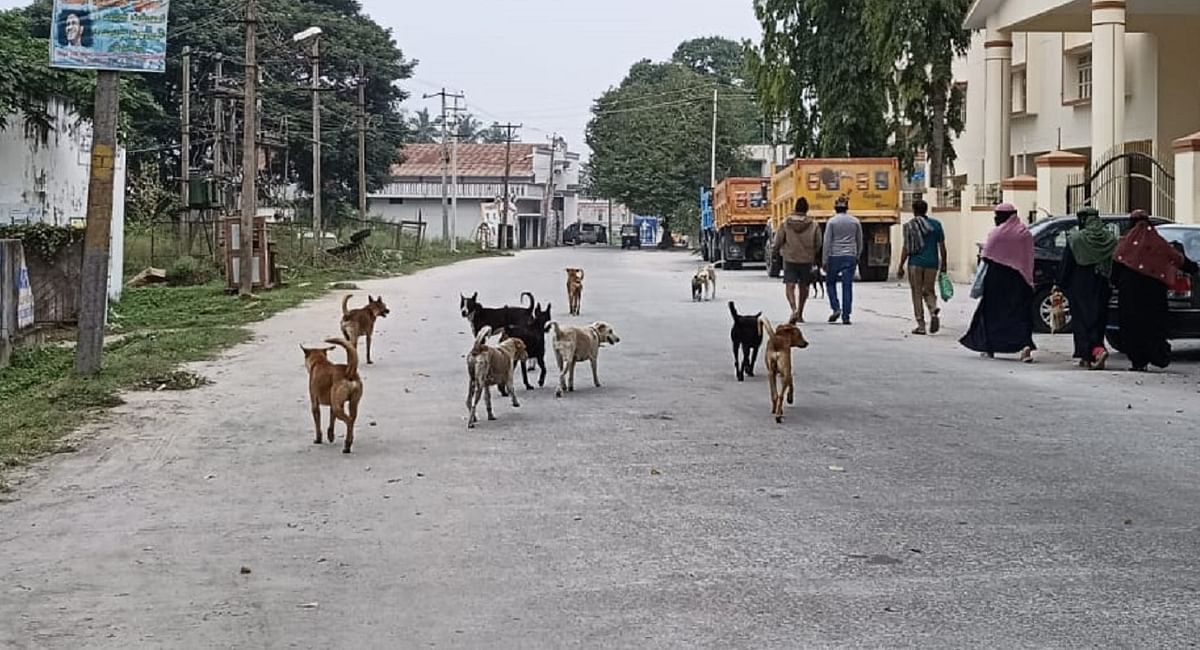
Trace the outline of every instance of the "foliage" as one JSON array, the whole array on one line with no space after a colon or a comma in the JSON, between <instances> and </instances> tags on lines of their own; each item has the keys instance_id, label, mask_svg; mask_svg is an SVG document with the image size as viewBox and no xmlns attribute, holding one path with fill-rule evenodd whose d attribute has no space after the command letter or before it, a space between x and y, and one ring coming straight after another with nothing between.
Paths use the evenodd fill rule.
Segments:
<instances>
[{"instance_id":1,"label":"foliage","mask_svg":"<svg viewBox=\"0 0 1200 650\"><path fill-rule=\"evenodd\" d=\"M127 224L135 228L145 228L158 221L164 216L174 218L184 209L178 189L166 186L160 179L159 170L153 162L143 160L132 174L128 176L126 185L127 207Z\"/></svg>"},{"instance_id":2,"label":"foliage","mask_svg":"<svg viewBox=\"0 0 1200 650\"><path fill-rule=\"evenodd\" d=\"M592 151L588 172L593 195L620 201L636 213L661 216L667 229L690 229L697 221L697 189L710 183L710 160L713 107L712 92L717 80L681 63L643 60L633 65L623 82L596 100L587 130L587 142ZM755 141L754 104L745 92L725 92L720 95L717 106L717 178L744 173L745 162L740 158L740 147Z\"/></svg>"},{"instance_id":3,"label":"foliage","mask_svg":"<svg viewBox=\"0 0 1200 650\"><path fill-rule=\"evenodd\" d=\"M172 286L190 286L203 285L212 281L216 275L216 270L209 262L189 256L183 256L176 259L168 268L166 274L167 283Z\"/></svg>"},{"instance_id":4,"label":"foliage","mask_svg":"<svg viewBox=\"0 0 1200 650\"><path fill-rule=\"evenodd\" d=\"M931 173L929 187L942 187L945 170L952 169L956 157L952 138L964 129L964 97L961 89L954 85L952 65L955 57L964 55L970 44L970 32L962 27L971 0L869 0L864 16L879 65L894 69L890 90L891 102L897 115L896 148L905 170L913 170L914 150L924 148L929 152Z\"/></svg>"},{"instance_id":5,"label":"foliage","mask_svg":"<svg viewBox=\"0 0 1200 650\"><path fill-rule=\"evenodd\" d=\"M764 109L773 121L786 124L797 156L805 157L879 156L887 152L889 131L887 94L888 68L880 64L868 38L868 30L863 15L870 0L755 0L755 13L763 28L762 42L750 54L750 68Z\"/></svg>"},{"instance_id":6,"label":"foliage","mask_svg":"<svg viewBox=\"0 0 1200 650\"><path fill-rule=\"evenodd\" d=\"M671 60L700 74L715 79L720 85L743 87L750 78L746 55L747 45L719 37L706 37L685 41L679 45L672 56Z\"/></svg>"},{"instance_id":7,"label":"foliage","mask_svg":"<svg viewBox=\"0 0 1200 650\"><path fill-rule=\"evenodd\" d=\"M406 120L411 137L410 142L421 144L428 144L440 142L440 118L432 117L428 109L424 108L419 110Z\"/></svg>"},{"instance_id":8,"label":"foliage","mask_svg":"<svg viewBox=\"0 0 1200 650\"><path fill-rule=\"evenodd\" d=\"M84 231L70 226L59 226L43 223L0 226L0 239L17 239L22 241L22 246L26 252L35 254L42 260L52 265L62 250L82 240L84 235Z\"/></svg>"}]
</instances>

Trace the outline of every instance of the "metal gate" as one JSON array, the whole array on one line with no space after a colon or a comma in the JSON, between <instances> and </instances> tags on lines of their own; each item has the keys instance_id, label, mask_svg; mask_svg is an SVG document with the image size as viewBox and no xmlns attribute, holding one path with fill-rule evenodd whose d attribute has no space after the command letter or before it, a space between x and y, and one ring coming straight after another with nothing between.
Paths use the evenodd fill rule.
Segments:
<instances>
[{"instance_id":1,"label":"metal gate","mask_svg":"<svg viewBox=\"0 0 1200 650\"><path fill-rule=\"evenodd\" d=\"M1093 207L1105 214L1125 214L1137 209L1146 210L1155 216L1174 220L1175 209L1173 169L1153 155L1153 149L1147 144L1132 144L1118 147L1092 165L1086 178L1080 176L1073 178L1066 191L1066 203L1071 214L1085 207Z\"/></svg>"}]
</instances>

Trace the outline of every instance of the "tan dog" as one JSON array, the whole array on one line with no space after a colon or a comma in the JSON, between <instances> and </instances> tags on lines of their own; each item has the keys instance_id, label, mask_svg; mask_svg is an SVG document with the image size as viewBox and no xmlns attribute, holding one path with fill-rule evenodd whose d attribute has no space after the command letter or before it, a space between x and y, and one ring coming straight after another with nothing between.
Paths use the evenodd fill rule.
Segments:
<instances>
[{"instance_id":1,"label":"tan dog","mask_svg":"<svg viewBox=\"0 0 1200 650\"><path fill-rule=\"evenodd\" d=\"M778 424L783 422L785 392L787 404L794 404L794 384L791 348L807 348L808 344L794 320L775 329L767 318L759 317L760 330L768 339L765 363L768 373L772 412ZM777 380L781 380L782 386L777 385Z\"/></svg>"},{"instance_id":2,"label":"tan dog","mask_svg":"<svg viewBox=\"0 0 1200 650\"><path fill-rule=\"evenodd\" d=\"M341 331L348 342L357 349L359 336L366 336L366 355L368 365L373 364L371 353L374 327L377 318L386 318L390 313L381 296L376 299L368 295L368 303L365 307L353 310L348 310L348 302L353 296L348 294L343 298L342 309Z\"/></svg>"},{"instance_id":3,"label":"tan dog","mask_svg":"<svg viewBox=\"0 0 1200 650\"><path fill-rule=\"evenodd\" d=\"M343 453L350 453L354 440L354 427L363 390L363 382L358 373L358 356L356 350L348 341L330 338L325 342L345 349L347 356L347 364L332 364L327 355L335 347L308 348L301 346L305 356L305 365L309 375L309 394L315 429L315 444L322 444L321 417L320 406L330 406L330 420L327 435L328 442L334 442L336 421L341 420L347 425Z\"/></svg>"},{"instance_id":4,"label":"tan dog","mask_svg":"<svg viewBox=\"0 0 1200 650\"><path fill-rule=\"evenodd\" d=\"M514 365L527 359L525 343L518 338L510 338L495 346L487 346L486 339L492 332L491 327L485 326L479 332L467 360L469 383L467 399L468 418L468 428L475 428L478 419L476 414L478 402L482 396L485 400L488 420L495 421L490 386L498 386L506 394L510 396L514 408L520 408L514 384Z\"/></svg>"},{"instance_id":5,"label":"tan dog","mask_svg":"<svg viewBox=\"0 0 1200 650\"><path fill-rule=\"evenodd\" d=\"M562 397L565 392L574 392L574 376L576 363L582 361L590 361L595 386L600 387L598 376L598 353L602 344L607 343L611 345L619 343L620 339L609 324L602 322L597 322L585 327L560 327L558 323L552 321L546 325L546 331L553 329L555 335L554 348L560 372L559 387L556 392L556 397Z\"/></svg>"},{"instance_id":6,"label":"tan dog","mask_svg":"<svg viewBox=\"0 0 1200 650\"><path fill-rule=\"evenodd\" d=\"M566 268L567 278L567 291L569 306L569 314L577 317L580 313L581 300L584 275L584 270L577 268Z\"/></svg>"},{"instance_id":7,"label":"tan dog","mask_svg":"<svg viewBox=\"0 0 1200 650\"><path fill-rule=\"evenodd\" d=\"M711 264L707 264L699 269L694 276L694 280L693 284L699 284L702 290L707 288L709 296L709 300L715 299L715 295L717 284L717 273L715 267Z\"/></svg>"}]
</instances>

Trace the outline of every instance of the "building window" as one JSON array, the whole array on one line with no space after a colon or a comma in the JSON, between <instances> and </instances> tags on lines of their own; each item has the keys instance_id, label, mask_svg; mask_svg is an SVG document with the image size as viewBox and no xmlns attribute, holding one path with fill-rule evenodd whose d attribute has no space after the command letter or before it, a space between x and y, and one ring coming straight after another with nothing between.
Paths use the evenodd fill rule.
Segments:
<instances>
[{"instance_id":1,"label":"building window","mask_svg":"<svg viewBox=\"0 0 1200 650\"><path fill-rule=\"evenodd\" d=\"M390 197L388 201L390 205L403 205L405 201L403 197Z\"/></svg>"},{"instance_id":2,"label":"building window","mask_svg":"<svg viewBox=\"0 0 1200 650\"><path fill-rule=\"evenodd\" d=\"M1026 68L1022 67L1013 70L1012 75L1012 112L1017 115L1026 114L1028 106L1028 88Z\"/></svg>"},{"instance_id":3,"label":"building window","mask_svg":"<svg viewBox=\"0 0 1200 650\"><path fill-rule=\"evenodd\" d=\"M1092 98L1092 52L1080 53L1076 58L1075 72L1076 70L1076 98L1082 100L1087 100Z\"/></svg>"}]
</instances>

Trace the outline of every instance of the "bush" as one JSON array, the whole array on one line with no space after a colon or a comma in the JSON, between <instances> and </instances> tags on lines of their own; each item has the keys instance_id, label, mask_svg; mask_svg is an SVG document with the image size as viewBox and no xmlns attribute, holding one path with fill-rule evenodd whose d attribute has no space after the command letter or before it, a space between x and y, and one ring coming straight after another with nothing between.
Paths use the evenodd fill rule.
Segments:
<instances>
[{"instance_id":1,"label":"bush","mask_svg":"<svg viewBox=\"0 0 1200 650\"><path fill-rule=\"evenodd\" d=\"M206 284L214 279L216 274L214 268L208 263L189 256L184 256L175 260L167 270L167 283L171 286L193 286Z\"/></svg>"}]
</instances>

